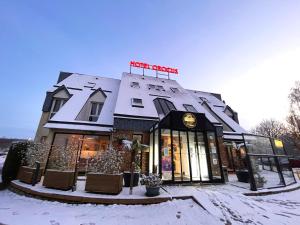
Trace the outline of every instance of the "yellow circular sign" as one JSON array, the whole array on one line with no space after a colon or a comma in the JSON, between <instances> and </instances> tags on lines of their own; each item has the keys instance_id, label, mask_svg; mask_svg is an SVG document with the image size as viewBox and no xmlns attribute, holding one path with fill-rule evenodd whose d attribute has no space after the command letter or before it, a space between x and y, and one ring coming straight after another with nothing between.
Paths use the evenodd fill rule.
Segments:
<instances>
[{"instance_id":1,"label":"yellow circular sign","mask_svg":"<svg viewBox=\"0 0 300 225\"><path fill-rule=\"evenodd\" d=\"M182 118L184 125L189 128L193 128L196 127L197 121L197 120L194 114L190 113L185 113Z\"/></svg>"}]
</instances>

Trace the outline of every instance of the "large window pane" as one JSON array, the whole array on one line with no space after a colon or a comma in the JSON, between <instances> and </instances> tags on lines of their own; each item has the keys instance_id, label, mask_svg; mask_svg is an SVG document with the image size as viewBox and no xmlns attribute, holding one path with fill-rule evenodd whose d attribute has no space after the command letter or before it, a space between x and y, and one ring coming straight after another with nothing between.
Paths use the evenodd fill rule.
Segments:
<instances>
[{"instance_id":1,"label":"large window pane","mask_svg":"<svg viewBox=\"0 0 300 225\"><path fill-rule=\"evenodd\" d=\"M150 137L150 144L149 159L149 173L153 173L153 148L154 150L153 141L153 132L151 132Z\"/></svg>"},{"instance_id":2,"label":"large window pane","mask_svg":"<svg viewBox=\"0 0 300 225\"><path fill-rule=\"evenodd\" d=\"M75 170L76 160L77 155L79 151L80 144L83 137L82 135L68 134L56 134L51 148L47 169L54 169L67 171L71 171Z\"/></svg>"},{"instance_id":3,"label":"large window pane","mask_svg":"<svg viewBox=\"0 0 300 225\"><path fill-rule=\"evenodd\" d=\"M207 133L208 143L209 150L211 165L213 179L221 179L220 163L218 157L217 148L216 143L215 136L214 132L209 132Z\"/></svg>"},{"instance_id":4,"label":"large window pane","mask_svg":"<svg viewBox=\"0 0 300 225\"><path fill-rule=\"evenodd\" d=\"M181 150L182 168L182 177L183 181L190 181L190 177L189 162L188 148L187 141L187 136L186 132L180 132L181 146Z\"/></svg>"},{"instance_id":5,"label":"large window pane","mask_svg":"<svg viewBox=\"0 0 300 225\"><path fill-rule=\"evenodd\" d=\"M162 179L165 180L172 180L172 166L171 147L171 139L170 130L168 129L162 129L161 132L161 152L162 160L161 164L162 168Z\"/></svg>"},{"instance_id":6,"label":"large window pane","mask_svg":"<svg viewBox=\"0 0 300 225\"><path fill-rule=\"evenodd\" d=\"M283 178L284 176L285 184L288 185L294 183L295 183L295 179L292 171L290 167L288 158L286 157L278 157L279 164L282 172Z\"/></svg>"},{"instance_id":7,"label":"large window pane","mask_svg":"<svg viewBox=\"0 0 300 225\"><path fill-rule=\"evenodd\" d=\"M79 173L80 172L88 172L89 168L89 165L91 161L96 155L101 154L109 148L109 140L110 140L109 136L88 135L85 135L83 139L80 157L78 168Z\"/></svg>"},{"instance_id":8,"label":"large window pane","mask_svg":"<svg viewBox=\"0 0 300 225\"><path fill-rule=\"evenodd\" d=\"M179 131L174 131L172 132L173 144L173 160L174 176L174 180L177 181L181 181L181 161L180 146L179 135Z\"/></svg>"},{"instance_id":9,"label":"large window pane","mask_svg":"<svg viewBox=\"0 0 300 225\"><path fill-rule=\"evenodd\" d=\"M159 172L159 156L158 141L159 140L158 137L158 131L156 128L155 132L155 136L154 151L154 171L152 172L157 173Z\"/></svg>"},{"instance_id":10,"label":"large window pane","mask_svg":"<svg viewBox=\"0 0 300 225\"><path fill-rule=\"evenodd\" d=\"M198 148L198 152L200 164L200 168L201 180L204 181L208 181L209 179L208 167L207 162L206 150L203 133L198 132L197 134Z\"/></svg>"},{"instance_id":11,"label":"large window pane","mask_svg":"<svg viewBox=\"0 0 300 225\"><path fill-rule=\"evenodd\" d=\"M268 188L284 186L284 185L277 170L274 157L253 156L249 156L250 158L251 165L254 178L256 186L257 189L264 188Z\"/></svg>"},{"instance_id":12,"label":"large window pane","mask_svg":"<svg viewBox=\"0 0 300 225\"><path fill-rule=\"evenodd\" d=\"M194 132L188 132L189 141L190 159L192 174L192 180L195 181L199 181L200 179L199 162L199 156L197 147L196 143L195 134Z\"/></svg>"},{"instance_id":13,"label":"large window pane","mask_svg":"<svg viewBox=\"0 0 300 225\"><path fill-rule=\"evenodd\" d=\"M273 151L271 143L269 138L265 137L256 136L248 135L244 135L244 137L248 153L255 154L267 154L272 155L274 154Z\"/></svg>"}]
</instances>

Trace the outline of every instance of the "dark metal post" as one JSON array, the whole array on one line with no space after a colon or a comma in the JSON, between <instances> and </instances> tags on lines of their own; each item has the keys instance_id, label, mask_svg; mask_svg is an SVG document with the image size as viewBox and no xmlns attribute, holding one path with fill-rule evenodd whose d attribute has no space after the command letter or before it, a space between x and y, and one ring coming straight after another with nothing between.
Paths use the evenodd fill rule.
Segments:
<instances>
[{"instance_id":1,"label":"dark metal post","mask_svg":"<svg viewBox=\"0 0 300 225\"><path fill-rule=\"evenodd\" d=\"M246 159L249 175L251 183L250 184L250 189L253 191L257 191L256 183L255 180L252 168L250 157L249 155L247 146L245 141L244 134L242 134L243 139L246 152Z\"/></svg>"},{"instance_id":2,"label":"dark metal post","mask_svg":"<svg viewBox=\"0 0 300 225\"><path fill-rule=\"evenodd\" d=\"M171 141L171 159L172 165L171 163L172 167L172 180L174 183L174 159L173 144L173 131L174 130L170 129Z\"/></svg>"},{"instance_id":3,"label":"dark metal post","mask_svg":"<svg viewBox=\"0 0 300 225\"><path fill-rule=\"evenodd\" d=\"M192 175L191 162L190 147L189 133L190 132L186 131L187 139L187 144L188 152L188 156L189 160L188 158L189 163L190 177L190 181L192 181Z\"/></svg>"},{"instance_id":4,"label":"dark metal post","mask_svg":"<svg viewBox=\"0 0 300 225\"><path fill-rule=\"evenodd\" d=\"M38 177L40 174L40 162L36 161L35 163L36 167L32 177L32 186L33 186L37 183Z\"/></svg>"},{"instance_id":5,"label":"dark metal post","mask_svg":"<svg viewBox=\"0 0 300 225\"><path fill-rule=\"evenodd\" d=\"M210 181L213 181L212 169L210 155L210 149L208 143L207 131L204 131L203 134L204 134L204 138L206 154L208 169L209 177Z\"/></svg>"},{"instance_id":6,"label":"dark metal post","mask_svg":"<svg viewBox=\"0 0 300 225\"><path fill-rule=\"evenodd\" d=\"M216 130L214 131L215 137L215 141L217 154L219 163L219 166L221 174L221 181L224 182L225 182L225 179L223 171L222 163L220 153L219 142Z\"/></svg>"}]
</instances>

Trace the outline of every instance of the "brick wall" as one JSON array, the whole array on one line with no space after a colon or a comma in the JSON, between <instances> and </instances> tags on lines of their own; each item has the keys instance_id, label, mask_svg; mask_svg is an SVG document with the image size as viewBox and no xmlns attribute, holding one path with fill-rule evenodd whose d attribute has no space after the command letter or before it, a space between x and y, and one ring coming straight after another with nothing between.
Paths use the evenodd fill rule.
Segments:
<instances>
[{"instance_id":1,"label":"brick wall","mask_svg":"<svg viewBox=\"0 0 300 225\"><path fill-rule=\"evenodd\" d=\"M123 171L129 171L130 169L131 156L131 152L126 150L122 145L122 140L132 140L134 134L142 134L142 144L149 145L150 138L150 134L145 132L136 132L128 130L118 130L114 132L112 136L113 136L112 141L113 147L122 150L124 150L124 162L121 169ZM144 173L148 172L149 164L149 153L147 152L143 152L141 157L141 163L140 168L141 166L141 172Z\"/></svg>"}]
</instances>

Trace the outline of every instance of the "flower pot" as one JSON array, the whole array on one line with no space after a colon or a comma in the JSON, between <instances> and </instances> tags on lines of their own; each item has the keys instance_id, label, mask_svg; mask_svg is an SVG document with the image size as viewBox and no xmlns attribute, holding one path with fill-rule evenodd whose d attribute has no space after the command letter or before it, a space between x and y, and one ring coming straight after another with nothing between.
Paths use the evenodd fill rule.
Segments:
<instances>
[{"instance_id":1,"label":"flower pot","mask_svg":"<svg viewBox=\"0 0 300 225\"><path fill-rule=\"evenodd\" d=\"M147 187L146 185L146 196L151 197L158 196L160 194L159 189L160 191L160 187L159 186L155 187Z\"/></svg>"},{"instance_id":2,"label":"flower pot","mask_svg":"<svg viewBox=\"0 0 300 225\"><path fill-rule=\"evenodd\" d=\"M110 174L92 173L88 173L86 176L86 182L85 191L90 192L100 193L109 194L118 194L121 192L123 184L123 174Z\"/></svg>"},{"instance_id":3,"label":"flower pot","mask_svg":"<svg viewBox=\"0 0 300 225\"><path fill-rule=\"evenodd\" d=\"M52 169L48 169L45 174L43 182L43 186L48 187L46 188L51 188L63 190L70 190L72 187L74 182L74 178L75 172L73 171L61 171Z\"/></svg>"},{"instance_id":4,"label":"flower pot","mask_svg":"<svg viewBox=\"0 0 300 225\"><path fill-rule=\"evenodd\" d=\"M19 169L18 173L17 178L18 179L23 182L28 184L32 184L33 178L33 176L35 172L36 168L25 166L21 166ZM43 168L40 168L38 174L38 176L36 181L38 182L42 179L41 178L43 172Z\"/></svg>"},{"instance_id":5,"label":"flower pot","mask_svg":"<svg viewBox=\"0 0 300 225\"><path fill-rule=\"evenodd\" d=\"M249 174L248 170L238 170L236 171L236 175L237 177L239 182L249 183Z\"/></svg>"},{"instance_id":6,"label":"flower pot","mask_svg":"<svg viewBox=\"0 0 300 225\"><path fill-rule=\"evenodd\" d=\"M129 172L124 172L123 174L124 182L124 186L126 187L130 187L130 185L131 173ZM133 187L138 186L140 174L139 172L134 172L133 175Z\"/></svg>"}]
</instances>

